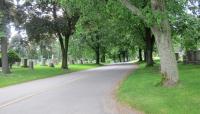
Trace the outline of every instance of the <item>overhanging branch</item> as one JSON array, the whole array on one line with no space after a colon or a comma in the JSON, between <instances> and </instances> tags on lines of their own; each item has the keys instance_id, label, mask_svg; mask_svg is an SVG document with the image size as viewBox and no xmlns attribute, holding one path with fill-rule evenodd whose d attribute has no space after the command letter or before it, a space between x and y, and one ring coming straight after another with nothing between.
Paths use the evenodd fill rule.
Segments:
<instances>
[{"instance_id":1,"label":"overhanging branch","mask_svg":"<svg viewBox=\"0 0 200 114\"><path fill-rule=\"evenodd\" d=\"M140 10L135 6L128 1L130 0L120 0L123 5L127 7L125 8L128 8L131 12L137 16L138 16L144 20L145 18Z\"/></svg>"}]
</instances>

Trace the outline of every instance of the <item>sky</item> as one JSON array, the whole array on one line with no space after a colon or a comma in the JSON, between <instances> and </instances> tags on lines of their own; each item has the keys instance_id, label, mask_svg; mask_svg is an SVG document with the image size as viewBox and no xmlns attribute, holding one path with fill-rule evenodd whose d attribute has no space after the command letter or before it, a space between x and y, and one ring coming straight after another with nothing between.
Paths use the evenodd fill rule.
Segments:
<instances>
[{"instance_id":1,"label":"sky","mask_svg":"<svg viewBox=\"0 0 200 114\"><path fill-rule=\"evenodd\" d=\"M16 31L14 26L11 26L11 31L10 29L11 33L11 37L15 36L17 33L17 31Z\"/></svg>"},{"instance_id":2,"label":"sky","mask_svg":"<svg viewBox=\"0 0 200 114\"><path fill-rule=\"evenodd\" d=\"M11 22L11 26L10 30L11 34L11 38L17 34L19 32L16 31L14 25L13 27ZM20 0L19 3L21 6L25 1L24 0ZM17 0L14 0L14 4L17 5Z\"/></svg>"},{"instance_id":3,"label":"sky","mask_svg":"<svg viewBox=\"0 0 200 114\"><path fill-rule=\"evenodd\" d=\"M19 3L19 5L21 5L26 1L24 0L20 0ZM14 4L17 5L17 0L14 0Z\"/></svg>"}]
</instances>

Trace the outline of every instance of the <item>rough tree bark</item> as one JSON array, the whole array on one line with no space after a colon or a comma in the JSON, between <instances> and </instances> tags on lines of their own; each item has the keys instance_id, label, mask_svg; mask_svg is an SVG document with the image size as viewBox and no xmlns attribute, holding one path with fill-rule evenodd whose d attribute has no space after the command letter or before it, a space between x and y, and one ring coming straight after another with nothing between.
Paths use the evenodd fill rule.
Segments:
<instances>
[{"instance_id":1,"label":"rough tree bark","mask_svg":"<svg viewBox=\"0 0 200 114\"><path fill-rule=\"evenodd\" d=\"M101 54L102 52L101 58L101 62L104 63L106 62L106 51L105 47L102 47L102 49Z\"/></svg>"},{"instance_id":2,"label":"rough tree bark","mask_svg":"<svg viewBox=\"0 0 200 114\"><path fill-rule=\"evenodd\" d=\"M118 54L119 62L122 62L121 55L121 53Z\"/></svg>"},{"instance_id":3,"label":"rough tree bark","mask_svg":"<svg viewBox=\"0 0 200 114\"><path fill-rule=\"evenodd\" d=\"M143 49L139 48L138 52L139 58L138 56L139 62L143 61L142 54L142 50Z\"/></svg>"},{"instance_id":4,"label":"rough tree bark","mask_svg":"<svg viewBox=\"0 0 200 114\"><path fill-rule=\"evenodd\" d=\"M147 52L145 48L144 50L144 59L145 63L147 59Z\"/></svg>"},{"instance_id":5,"label":"rough tree bark","mask_svg":"<svg viewBox=\"0 0 200 114\"><path fill-rule=\"evenodd\" d=\"M153 52L154 41L155 43L153 35L151 33L151 29L147 27L145 27L145 31L146 37L145 39L146 45L145 53L146 51L145 56L146 63L147 65L145 66L153 66L154 62L153 61L153 54L152 56Z\"/></svg>"},{"instance_id":6,"label":"rough tree bark","mask_svg":"<svg viewBox=\"0 0 200 114\"><path fill-rule=\"evenodd\" d=\"M160 24L161 25L155 25L150 28L155 36L157 46L160 58L161 66L161 72L163 76L163 79L162 84L165 86L172 86L176 84L178 82L179 78L177 64L174 52L172 45L171 36L171 29L167 18L164 18ZM164 1L158 0L151 0L151 3L153 12L159 12L157 11L164 12L165 10L165 5Z\"/></svg>"},{"instance_id":7,"label":"rough tree bark","mask_svg":"<svg viewBox=\"0 0 200 114\"><path fill-rule=\"evenodd\" d=\"M171 38L171 29L168 20L167 15L165 15L165 19L164 17L159 24L159 25L155 23L156 24L152 25L151 30L153 33L155 37L156 43L158 50L160 58L161 68L161 72L163 76L163 80L161 82L162 85L165 86L172 86L176 85L179 80L178 70L174 52L173 50ZM165 5L164 0L151 0L151 2L152 12L155 13L160 12L164 14L165 10ZM139 9L133 5L127 0L121 0L124 5L134 14L138 16L145 21L146 20L147 20Z\"/></svg>"},{"instance_id":8,"label":"rough tree bark","mask_svg":"<svg viewBox=\"0 0 200 114\"><path fill-rule=\"evenodd\" d=\"M58 33L56 33L58 37L60 44L62 55L62 61L61 68L64 69L68 69L68 65L67 60L68 59L67 56L66 46L65 43L67 42L62 39L66 39L66 35L65 38L62 36L62 34L58 28L57 24L55 24L56 32ZM53 15L54 19L57 19L57 7L55 2L53 5Z\"/></svg>"},{"instance_id":9,"label":"rough tree bark","mask_svg":"<svg viewBox=\"0 0 200 114\"><path fill-rule=\"evenodd\" d=\"M67 69L68 68L67 59L67 55L65 47L66 47L64 44L64 43L61 33L57 33L59 40L62 54L62 61L61 68L63 69Z\"/></svg>"},{"instance_id":10,"label":"rough tree bark","mask_svg":"<svg viewBox=\"0 0 200 114\"><path fill-rule=\"evenodd\" d=\"M116 60L116 55L114 53L113 58L114 63L118 62Z\"/></svg>"},{"instance_id":11,"label":"rough tree bark","mask_svg":"<svg viewBox=\"0 0 200 114\"><path fill-rule=\"evenodd\" d=\"M129 60L129 54L127 49L126 51L126 62L130 61Z\"/></svg>"},{"instance_id":12,"label":"rough tree bark","mask_svg":"<svg viewBox=\"0 0 200 114\"><path fill-rule=\"evenodd\" d=\"M96 38L97 40L96 52L95 50L96 54L96 64L100 64L100 46L101 48L100 42L100 38L97 34Z\"/></svg>"},{"instance_id":13,"label":"rough tree bark","mask_svg":"<svg viewBox=\"0 0 200 114\"><path fill-rule=\"evenodd\" d=\"M98 44L95 46L93 46L88 43L89 46L94 50L95 54L96 64L100 64L100 57L101 59L100 54L101 56L100 51L100 45Z\"/></svg>"},{"instance_id":14,"label":"rough tree bark","mask_svg":"<svg viewBox=\"0 0 200 114\"><path fill-rule=\"evenodd\" d=\"M63 38L61 34L59 33L57 33L57 34L59 38L60 45L62 53L62 61L61 68L64 69L68 69L68 51L69 39L70 35L66 34L64 36L64 40L63 42Z\"/></svg>"},{"instance_id":15,"label":"rough tree bark","mask_svg":"<svg viewBox=\"0 0 200 114\"><path fill-rule=\"evenodd\" d=\"M1 57L2 65L2 71L5 75L6 74L10 73L10 71L8 59L8 55L7 51L8 45L8 40L9 32L7 27L10 22L11 16L10 18L11 12L11 8L12 6L10 2L11 1L1 0L0 7L0 13L2 14L1 17L0 22L1 20L0 24L0 28L1 32L5 32L3 33L5 34L0 37L1 39L0 38L1 42L1 47L2 59Z\"/></svg>"},{"instance_id":16,"label":"rough tree bark","mask_svg":"<svg viewBox=\"0 0 200 114\"><path fill-rule=\"evenodd\" d=\"M102 63L105 63L106 61L106 57L105 53L102 53L101 60Z\"/></svg>"},{"instance_id":17,"label":"rough tree bark","mask_svg":"<svg viewBox=\"0 0 200 114\"><path fill-rule=\"evenodd\" d=\"M70 34L65 34L65 53L64 51L65 55L66 60L65 58L65 65L64 63L63 68L68 69L68 54L69 42Z\"/></svg>"},{"instance_id":18,"label":"rough tree bark","mask_svg":"<svg viewBox=\"0 0 200 114\"><path fill-rule=\"evenodd\" d=\"M71 17L67 17L66 22L67 20L67 29L66 27L64 31L58 27L60 26L58 25L55 23L54 22L55 26L55 31L59 39L60 44L62 53L62 64L61 68L64 69L68 69L68 48L70 36L74 33L75 29L75 26L77 22L80 17L80 14L76 13L78 14L75 14L75 15ZM59 5L55 3L57 2L53 2L53 11L52 11L54 19L56 20L57 18L57 5ZM65 12L66 14L66 11Z\"/></svg>"},{"instance_id":19,"label":"rough tree bark","mask_svg":"<svg viewBox=\"0 0 200 114\"><path fill-rule=\"evenodd\" d=\"M122 56L123 60L123 62L126 62L126 52L125 51L121 51Z\"/></svg>"},{"instance_id":20,"label":"rough tree bark","mask_svg":"<svg viewBox=\"0 0 200 114\"><path fill-rule=\"evenodd\" d=\"M7 46L8 46L7 38L5 37L1 37L1 45L2 59L2 71L5 75L6 74L10 73L10 70L8 60Z\"/></svg>"},{"instance_id":21,"label":"rough tree bark","mask_svg":"<svg viewBox=\"0 0 200 114\"><path fill-rule=\"evenodd\" d=\"M95 52L96 56L96 64L100 64L100 50L98 49L97 48Z\"/></svg>"}]
</instances>

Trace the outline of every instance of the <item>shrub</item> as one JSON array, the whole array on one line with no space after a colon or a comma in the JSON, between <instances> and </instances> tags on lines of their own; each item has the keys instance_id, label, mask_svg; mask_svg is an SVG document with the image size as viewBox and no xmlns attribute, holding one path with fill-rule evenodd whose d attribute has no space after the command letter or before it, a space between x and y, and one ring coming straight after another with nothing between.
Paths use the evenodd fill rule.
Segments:
<instances>
[{"instance_id":1,"label":"shrub","mask_svg":"<svg viewBox=\"0 0 200 114\"><path fill-rule=\"evenodd\" d=\"M20 62L21 60L19 56L15 51L11 50L9 50L8 53L8 61L11 67L15 62Z\"/></svg>"},{"instance_id":2,"label":"shrub","mask_svg":"<svg viewBox=\"0 0 200 114\"><path fill-rule=\"evenodd\" d=\"M15 51L11 50L9 50L8 53L8 62L11 68L12 66L15 62L20 62L21 60L19 56ZM0 59L0 67L2 67L2 60L1 62L2 58L1 56Z\"/></svg>"}]
</instances>

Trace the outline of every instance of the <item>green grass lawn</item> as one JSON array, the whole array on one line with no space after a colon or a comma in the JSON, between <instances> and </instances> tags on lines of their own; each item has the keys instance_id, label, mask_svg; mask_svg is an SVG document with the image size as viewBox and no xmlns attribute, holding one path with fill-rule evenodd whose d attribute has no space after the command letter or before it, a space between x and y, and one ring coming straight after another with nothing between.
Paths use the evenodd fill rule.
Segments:
<instances>
[{"instance_id":1,"label":"green grass lawn","mask_svg":"<svg viewBox=\"0 0 200 114\"><path fill-rule=\"evenodd\" d=\"M200 65L187 65L179 64L180 76L180 82L176 87L168 88L157 86L156 85L161 79L158 68L159 68L158 65L152 68L146 68L144 64L140 64L139 69L138 69L131 74L122 84L119 88L117 95L118 99L120 102L128 104L128 105L145 113L146 114L200 114Z\"/></svg>"},{"instance_id":2,"label":"green grass lawn","mask_svg":"<svg viewBox=\"0 0 200 114\"><path fill-rule=\"evenodd\" d=\"M100 65L90 64L84 64L82 65L78 64L76 65L69 65L69 70L63 70L59 67L57 65L55 68L51 68L47 66L35 66L34 70L31 70L27 68L15 67L11 70L12 72L12 73L7 75L0 73L0 87L3 87L11 85L16 84L33 80L45 78L54 76L67 73L74 72L82 70L84 70L98 67Z\"/></svg>"}]
</instances>

